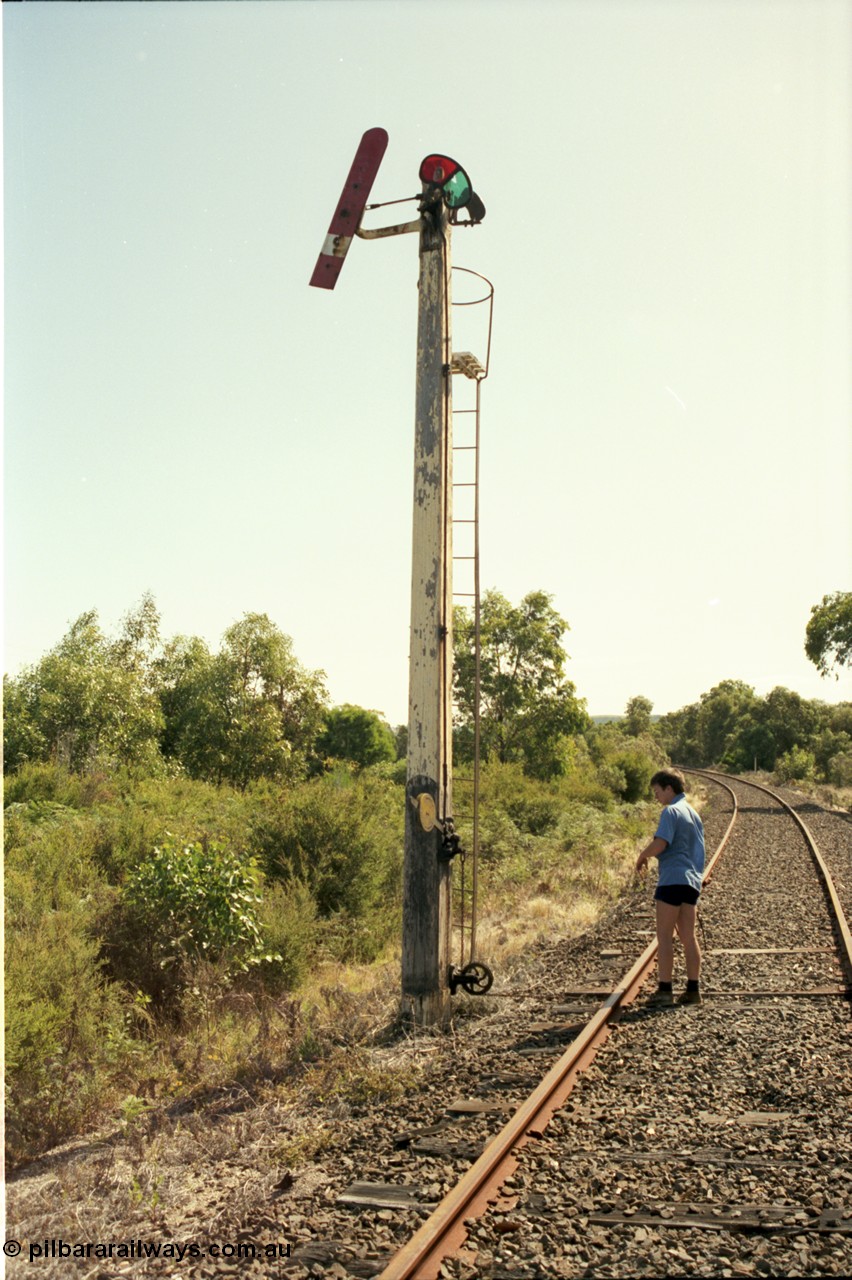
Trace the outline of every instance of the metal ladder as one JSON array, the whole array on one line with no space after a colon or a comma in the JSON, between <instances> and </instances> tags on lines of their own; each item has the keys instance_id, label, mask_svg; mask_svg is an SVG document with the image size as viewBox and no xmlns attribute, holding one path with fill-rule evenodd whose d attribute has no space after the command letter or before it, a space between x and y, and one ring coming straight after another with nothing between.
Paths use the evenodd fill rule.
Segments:
<instances>
[{"instance_id":1,"label":"metal ladder","mask_svg":"<svg viewBox=\"0 0 852 1280\"><path fill-rule=\"evenodd\" d=\"M493 979L489 969L476 963L476 932L478 904L480 729L479 721L480 709L480 450L481 384L488 375L494 286L485 277L463 268L453 268L476 276L488 286L487 295L472 302L454 302L452 306L475 306L488 303L487 352L484 364L469 351L454 352L450 368L452 375L474 382L475 396L474 404L456 409L455 383L453 391L453 472L452 495L453 565L453 601L472 609L474 626L474 729L473 774L471 779L457 779L472 782L472 847L460 857L459 874L454 879L455 917L461 955L460 982L470 993L481 993L489 988ZM465 590L456 590L456 577L461 577ZM462 423L457 436L456 425L461 419Z\"/></svg>"}]
</instances>

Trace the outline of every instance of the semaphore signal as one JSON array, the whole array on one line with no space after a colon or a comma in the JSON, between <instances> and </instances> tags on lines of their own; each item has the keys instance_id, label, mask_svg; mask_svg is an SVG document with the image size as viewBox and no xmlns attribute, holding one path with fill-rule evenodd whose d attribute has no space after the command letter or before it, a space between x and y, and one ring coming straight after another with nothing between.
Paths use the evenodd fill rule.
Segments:
<instances>
[{"instance_id":1,"label":"semaphore signal","mask_svg":"<svg viewBox=\"0 0 852 1280\"><path fill-rule=\"evenodd\" d=\"M353 237L358 230L370 192L388 143L388 133L382 128L373 128L363 134L337 205L309 285L330 290L334 288Z\"/></svg>"},{"instance_id":2,"label":"semaphore signal","mask_svg":"<svg viewBox=\"0 0 852 1280\"><path fill-rule=\"evenodd\" d=\"M369 239L419 232L418 330L417 350L408 741L403 908L402 1002L404 1016L421 1025L445 1020L452 988L482 975L456 972L450 962L451 863L460 846L452 820L452 565L452 442L451 231L453 225L477 225L486 213L465 169L449 156L433 152L424 159L418 172L422 184L416 220L373 230L362 229L361 220L388 141L386 130L377 127L363 134L309 284L333 290L354 236Z\"/></svg>"}]
</instances>

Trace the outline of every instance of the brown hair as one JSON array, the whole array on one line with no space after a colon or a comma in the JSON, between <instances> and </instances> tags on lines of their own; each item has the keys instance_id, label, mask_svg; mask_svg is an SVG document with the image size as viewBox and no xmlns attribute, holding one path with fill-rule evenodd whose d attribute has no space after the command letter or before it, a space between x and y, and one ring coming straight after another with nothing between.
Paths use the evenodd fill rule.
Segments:
<instances>
[{"instance_id":1,"label":"brown hair","mask_svg":"<svg viewBox=\"0 0 852 1280\"><path fill-rule=\"evenodd\" d=\"M672 770L661 770L654 774L650 781L650 785L658 785L663 788L670 786L675 794L685 794L685 782L683 777L679 772Z\"/></svg>"}]
</instances>

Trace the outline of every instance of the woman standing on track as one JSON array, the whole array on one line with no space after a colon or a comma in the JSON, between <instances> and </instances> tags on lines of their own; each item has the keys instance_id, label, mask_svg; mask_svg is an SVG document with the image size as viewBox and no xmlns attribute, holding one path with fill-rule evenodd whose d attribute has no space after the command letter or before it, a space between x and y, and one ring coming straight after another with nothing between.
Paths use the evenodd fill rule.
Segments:
<instances>
[{"instance_id":1,"label":"woman standing on track","mask_svg":"<svg viewBox=\"0 0 852 1280\"><path fill-rule=\"evenodd\" d=\"M696 1004L701 1003L700 986L701 953L696 934L697 904L701 889L705 860L704 830L700 817L686 801L684 778L674 770L661 770L651 778L651 789L663 809L654 839L637 857L636 872L642 871L652 856L659 859L658 885L655 894L658 949L658 989L649 1003L656 1005L672 1005L674 1001L672 984L674 953L674 933L678 934L684 949L688 985L677 1003Z\"/></svg>"}]
</instances>

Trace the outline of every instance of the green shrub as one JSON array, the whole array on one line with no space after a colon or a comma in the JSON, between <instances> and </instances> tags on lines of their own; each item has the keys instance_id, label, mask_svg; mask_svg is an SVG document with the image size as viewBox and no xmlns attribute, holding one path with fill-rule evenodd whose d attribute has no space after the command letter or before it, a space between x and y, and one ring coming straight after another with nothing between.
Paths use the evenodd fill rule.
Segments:
<instances>
[{"instance_id":1,"label":"green shrub","mask_svg":"<svg viewBox=\"0 0 852 1280\"><path fill-rule=\"evenodd\" d=\"M775 771L780 779L784 781L792 781L813 780L816 770L816 762L813 752L798 746L793 746L776 761Z\"/></svg>"},{"instance_id":2,"label":"green shrub","mask_svg":"<svg viewBox=\"0 0 852 1280\"><path fill-rule=\"evenodd\" d=\"M385 779L401 787L405 787L407 780L407 759L398 759L392 762L370 766L370 773L375 777Z\"/></svg>"},{"instance_id":3,"label":"green shrub","mask_svg":"<svg viewBox=\"0 0 852 1280\"><path fill-rule=\"evenodd\" d=\"M318 942L317 912L316 905L307 886L297 880L286 884L275 883L265 886L259 910L259 920L265 949L275 957L263 967L263 984L272 992L288 991L297 987L309 971Z\"/></svg>"},{"instance_id":4,"label":"green shrub","mask_svg":"<svg viewBox=\"0 0 852 1280\"><path fill-rule=\"evenodd\" d=\"M600 811L608 811L613 807L614 791L603 778L578 773L569 775L560 782L560 793L564 801L577 803L591 806ZM619 787L623 785L619 775Z\"/></svg>"},{"instance_id":5,"label":"green shrub","mask_svg":"<svg viewBox=\"0 0 852 1280\"><path fill-rule=\"evenodd\" d=\"M667 758L660 744L652 734L644 733L636 738L625 733L619 723L607 723L593 728L587 735L590 766L586 771L598 784L604 784L615 798L626 803L635 803L648 797L651 777L656 770L666 764Z\"/></svg>"},{"instance_id":6,"label":"green shrub","mask_svg":"<svg viewBox=\"0 0 852 1280\"><path fill-rule=\"evenodd\" d=\"M86 821L60 804L44 800L10 806L6 823L5 883L7 1134L13 1159L61 1140L93 1116L131 1050L122 1006L122 991L104 977L97 921L110 911L115 894L99 875L93 859L93 834Z\"/></svg>"},{"instance_id":7,"label":"green shrub","mask_svg":"<svg viewBox=\"0 0 852 1280\"><path fill-rule=\"evenodd\" d=\"M842 787L852 787L852 751L846 751L834 756L829 765L828 775L830 783Z\"/></svg>"},{"instance_id":8,"label":"green shrub","mask_svg":"<svg viewBox=\"0 0 852 1280\"><path fill-rule=\"evenodd\" d=\"M324 725L315 742L314 749L323 759L352 761L361 767L373 766L384 762L393 763L396 759L396 744L393 732L380 714L352 704L345 704L326 711Z\"/></svg>"},{"instance_id":9,"label":"green shrub","mask_svg":"<svg viewBox=\"0 0 852 1280\"><path fill-rule=\"evenodd\" d=\"M356 930L331 930L337 939L348 938L342 958L369 959L376 955L396 918L401 896L404 800L402 788L367 770L353 777L349 772L340 770L279 796L279 802L257 817L250 835L250 850L261 862L268 878L287 884L296 881L308 886L322 920L338 915L362 922ZM366 935L362 926L367 920L370 927Z\"/></svg>"},{"instance_id":10,"label":"green shrub","mask_svg":"<svg viewBox=\"0 0 852 1280\"><path fill-rule=\"evenodd\" d=\"M519 766L513 765L498 766L491 774L489 790L493 797L500 803L519 831L534 835L542 835L555 829L558 824L561 804L558 791L552 786L527 776ZM494 796L495 788L499 788L498 794Z\"/></svg>"},{"instance_id":11,"label":"green shrub","mask_svg":"<svg viewBox=\"0 0 852 1280\"><path fill-rule=\"evenodd\" d=\"M173 838L165 841L130 877L124 891L125 902L144 931L150 955L161 969L190 970L199 963L219 964L226 979L261 962L266 956L259 919L259 877L256 864L215 842L185 844Z\"/></svg>"},{"instance_id":12,"label":"green shrub","mask_svg":"<svg viewBox=\"0 0 852 1280\"><path fill-rule=\"evenodd\" d=\"M265 791L243 793L229 787L186 778L135 780L124 772L112 800L98 806L92 816L97 824L96 856L108 880L121 884L167 837L169 832L182 832L189 841L212 841L239 848L253 813L264 804Z\"/></svg>"},{"instance_id":13,"label":"green shrub","mask_svg":"<svg viewBox=\"0 0 852 1280\"><path fill-rule=\"evenodd\" d=\"M14 773L7 776L4 781L4 806L32 801L50 801L72 808L82 809L103 801L114 794L115 788L109 776L102 769L79 774L73 773L62 766L49 763L28 763L23 765Z\"/></svg>"},{"instance_id":14,"label":"green shrub","mask_svg":"<svg viewBox=\"0 0 852 1280\"><path fill-rule=\"evenodd\" d=\"M626 803L634 803L647 797L650 789L650 780L655 771L655 762L647 755L640 751L618 752L612 761L624 780L617 793L618 797Z\"/></svg>"},{"instance_id":15,"label":"green shrub","mask_svg":"<svg viewBox=\"0 0 852 1280\"><path fill-rule=\"evenodd\" d=\"M614 820L594 807L574 801L565 805L560 820L558 832L562 849L567 853L578 848L584 850L601 843L608 828Z\"/></svg>"},{"instance_id":16,"label":"green shrub","mask_svg":"<svg viewBox=\"0 0 852 1280\"><path fill-rule=\"evenodd\" d=\"M485 866L494 866L508 861L516 856L524 843L523 838L516 825L503 809L492 805L481 807L479 830L479 846L481 863ZM469 846L464 834L464 828L460 828L464 845Z\"/></svg>"}]
</instances>

